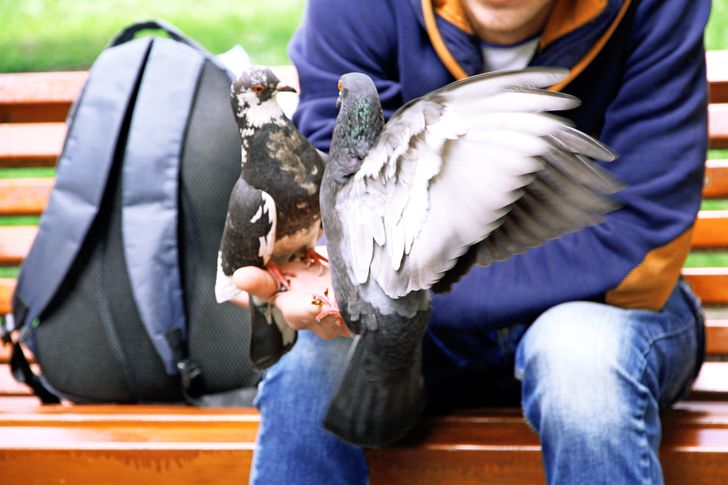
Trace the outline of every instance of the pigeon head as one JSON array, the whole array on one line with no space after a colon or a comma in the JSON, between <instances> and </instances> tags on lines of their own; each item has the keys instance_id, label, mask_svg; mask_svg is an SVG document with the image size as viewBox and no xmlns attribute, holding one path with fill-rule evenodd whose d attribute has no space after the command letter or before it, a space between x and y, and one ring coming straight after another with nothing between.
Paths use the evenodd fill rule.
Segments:
<instances>
[{"instance_id":1,"label":"pigeon head","mask_svg":"<svg viewBox=\"0 0 728 485\"><path fill-rule=\"evenodd\" d=\"M239 120L246 121L248 125L259 126L263 123L282 116L282 112L276 101L276 94L280 92L296 92L294 88L284 84L280 80L268 67L254 66L243 71L232 84L230 94L232 107Z\"/></svg>"},{"instance_id":2,"label":"pigeon head","mask_svg":"<svg viewBox=\"0 0 728 485\"><path fill-rule=\"evenodd\" d=\"M337 178L345 177L356 172L378 138L384 126L384 117L377 90L372 80L366 75L359 73L349 73L342 76L338 84L339 94L337 101L339 112L336 121L330 151L330 160L338 166L331 168L337 172Z\"/></svg>"}]
</instances>

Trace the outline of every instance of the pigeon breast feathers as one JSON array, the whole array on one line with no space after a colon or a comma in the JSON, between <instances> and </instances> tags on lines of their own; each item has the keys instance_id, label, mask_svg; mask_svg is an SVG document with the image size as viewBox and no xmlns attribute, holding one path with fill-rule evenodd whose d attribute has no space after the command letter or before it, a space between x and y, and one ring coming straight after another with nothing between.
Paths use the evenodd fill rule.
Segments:
<instances>
[{"instance_id":1,"label":"pigeon breast feathers","mask_svg":"<svg viewBox=\"0 0 728 485\"><path fill-rule=\"evenodd\" d=\"M608 210L607 199L593 194L614 192L616 185L606 172L591 162L591 157L610 161L615 157L599 143L545 112L571 109L579 104L573 96L541 90L565 78L567 71L562 69L534 68L521 71L479 75L454 83L407 104L398 110L386 125L356 174L348 180L337 203L346 238L351 242L350 271L360 285L373 278L389 297L399 298L413 291L431 288L439 282L473 246L477 245L479 262L484 265L541 244L547 240L597 221L597 215ZM513 229L525 225L526 236L486 247L501 227ZM552 215L543 223L527 215L538 216L544 210ZM582 209L571 206L584 200L594 202ZM574 222L564 222L560 211L575 217ZM552 190L555 183L563 184L567 191ZM509 223L509 218L518 218L518 224Z\"/></svg>"}]
</instances>

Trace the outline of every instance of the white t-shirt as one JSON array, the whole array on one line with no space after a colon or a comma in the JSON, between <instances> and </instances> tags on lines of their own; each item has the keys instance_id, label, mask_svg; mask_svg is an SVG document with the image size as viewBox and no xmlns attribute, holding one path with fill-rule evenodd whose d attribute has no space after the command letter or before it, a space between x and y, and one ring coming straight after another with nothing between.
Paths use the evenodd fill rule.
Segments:
<instances>
[{"instance_id":1,"label":"white t-shirt","mask_svg":"<svg viewBox=\"0 0 728 485\"><path fill-rule=\"evenodd\" d=\"M539 37L534 37L512 45L494 45L481 42L481 48L484 60L485 72L500 70L512 70L521 69L527 66L534 54L538 45Z\"/></svg>"}]
</instances>

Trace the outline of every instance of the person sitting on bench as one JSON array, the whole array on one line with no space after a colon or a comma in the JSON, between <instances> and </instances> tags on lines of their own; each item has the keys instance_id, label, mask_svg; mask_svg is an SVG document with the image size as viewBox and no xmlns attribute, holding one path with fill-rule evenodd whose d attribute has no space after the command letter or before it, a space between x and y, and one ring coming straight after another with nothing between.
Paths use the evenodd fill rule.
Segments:
<instances>
[{"instance_id":1,"label":"person sitting on bench","mask_svg":"<svg viewBox=\"0 0 728 485\"><path fill-rule=\"evenodd\" d=\"M547 480L551 484L662 483L659 449L661 430L659 411L685 395L700 367L704 349L703 324L699 303L680 275L700 202L707 140L707 100L703 40L709 0L606 0L601 2L553 0L309 0L304 20L290 46L290 55L300 75L301 100L293 120L320 150L328 150L336 114L337 79L345 72L360 71L375 79L387 115L408 101L459 78L481 72L546 65L570 68L570 76L557 89L580 97L582 106L567 115L581 131L595 135L620 156L606 167L626 186L619 196L624 205L600 224L548 243L542 247L485 268L475 268L447 294L434 296L432 315L424 343L424 372L430 405L437 412L459 407L520 402L529 423L540 437ZM304 329L292 351L266 372L257 399L262 418L251 478L253 483L365 484L369 475L363 450L335 438L320 426L349 345L345 328L315 323L311 295L331 283L313 274L292 279L292 290L274 299L294 328ZM265 299L275 297L276 283L262 270L247 267L235 273L238 287Z\"/></svg>"}]
</instances>

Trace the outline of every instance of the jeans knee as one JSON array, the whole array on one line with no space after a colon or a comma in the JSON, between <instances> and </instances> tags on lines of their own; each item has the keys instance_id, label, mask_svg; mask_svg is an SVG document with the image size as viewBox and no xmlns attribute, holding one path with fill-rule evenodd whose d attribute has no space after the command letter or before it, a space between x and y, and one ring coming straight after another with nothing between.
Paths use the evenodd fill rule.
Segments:
<instances>
[{"instance_id":1,"label":"jeans knee","mask_svg":"<svg viewBox=\"0 0 728 485\"><path fill-rule=\"evenodd\" d=\"M625 406L637 404L629 402L634 394L624 390L624 380L632 369L639 367L640 363L632 361L640 356L632 354L622 346L624 328L620 327L609 307L589 302L574 302L556 306L540 316L526 333L518 349L516 368L517 375L522 381L522 395L524 411L528 419L537 430L544 427L543 419L560 428L568 424L571 428L586 427L592 433L618 426L626 419Z\"/></svg>"},{"instance_id":2,"label":"jeans knee","mask_svg":"<svg viewBox=\"0 0 728 485\"><path fill-rule=\"evenodd\" d=\"M347 351L350 343L350 339L337 339L329 341L323 341L310 332L299 332L298 340L291 351L282 357L278 363L266 371L256 399L256 404L263 414L274 414L280 418L294 414L299 423L301 417L321 414L343 370Z\"/></svg>"},{"instance_id":3,"label":"jeans knee","mask_svg":"<svg viewBox=\"0 0 728 485\"><path fill-rule=\"evenodd\" d=\"M366 462L362 449L339 440L333 435L325 431L321 423L333 391L345 366L345 360L350 342L349 338L324 341L309 332L300 332L298 340L291 351L265 373L256 401L262 417L259 429L251 475L251 483L258 484L311 483L354 484L365 484L368 476Z\"/></svg>"}]
</instances>

